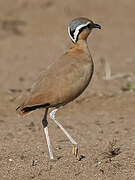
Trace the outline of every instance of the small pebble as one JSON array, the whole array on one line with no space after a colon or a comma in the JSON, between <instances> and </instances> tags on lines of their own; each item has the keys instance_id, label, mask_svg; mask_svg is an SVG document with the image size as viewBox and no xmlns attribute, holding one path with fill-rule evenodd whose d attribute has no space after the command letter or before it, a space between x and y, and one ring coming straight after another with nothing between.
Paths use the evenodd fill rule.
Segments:
<instances>
[{"instance_id":1,"label":"small pebble","mask_svg":"<svg viewBox=\"0 0 135 180\"><path fill-rule=\"evenodd\" d=\"M38 161L37 160L33 160L32 162L32 166L36 166L36 165Z\"/></svg>"},{"instance_id":2,"label":"small pebble","mask_svg":"<svg viewBox=\"0 0 135 180\"><path fill-rule=\"evenodd\" d=\"M14 160L10 158L9 161L12 162Z\"/></svg>"}]
</instances>

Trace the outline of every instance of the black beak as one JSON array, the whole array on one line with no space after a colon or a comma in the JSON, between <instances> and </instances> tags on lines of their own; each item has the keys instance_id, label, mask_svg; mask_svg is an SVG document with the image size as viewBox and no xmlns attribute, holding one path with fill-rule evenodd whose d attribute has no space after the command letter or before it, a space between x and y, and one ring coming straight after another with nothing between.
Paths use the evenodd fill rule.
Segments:
<instances>
[{"instance_id":1,"label":"black beak","mask_svg":"<svg viewBox=\"0 0 135 180\"><path fill-rule=\"evenodd\" d=\"M93 24L93 28L96 28L101 29L101 26L98 24Z\"/></svg>"}]
</instances>

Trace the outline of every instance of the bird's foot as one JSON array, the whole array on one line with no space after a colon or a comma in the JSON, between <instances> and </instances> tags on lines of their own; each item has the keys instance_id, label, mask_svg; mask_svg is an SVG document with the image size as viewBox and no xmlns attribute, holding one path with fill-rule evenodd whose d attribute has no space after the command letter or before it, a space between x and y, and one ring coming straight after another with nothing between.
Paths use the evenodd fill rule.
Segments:
<instances>
[{"instance_id":1,"label":"bird's foot","mask_svg":"<svg viewBox=\"0 0 135 180\"><path fill-rule=\"evenodd\" d=\"M77 160L80 161L81 159L80 155L79 154L78 145L76 143L74 146L73 144L72 154L76 156Z\"/></svg>"}]
</instances>

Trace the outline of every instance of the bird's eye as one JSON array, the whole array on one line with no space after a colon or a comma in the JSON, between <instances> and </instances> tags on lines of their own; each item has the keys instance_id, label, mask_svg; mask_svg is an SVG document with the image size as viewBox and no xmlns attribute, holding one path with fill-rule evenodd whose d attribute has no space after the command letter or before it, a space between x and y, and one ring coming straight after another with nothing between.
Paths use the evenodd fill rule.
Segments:
<instances>
[{"instance_id":1,"label":"bird's eye","mask_svg":"<svg viewBox=\"0 0 135 180\"><path fill-rule=\"evenodd\" d=\"M89 24L86 26L90 29L93 27L91 26L93 25Z\"/></svg>"}]
</instances>

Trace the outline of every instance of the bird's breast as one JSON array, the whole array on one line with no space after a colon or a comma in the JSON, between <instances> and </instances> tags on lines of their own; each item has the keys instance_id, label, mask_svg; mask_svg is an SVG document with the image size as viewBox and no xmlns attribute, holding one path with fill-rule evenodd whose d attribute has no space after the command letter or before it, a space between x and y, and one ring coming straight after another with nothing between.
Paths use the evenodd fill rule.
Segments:
<instances>
[{"instance_id":1,"label":"bird's breast","mask_svg":"<svg viewBox=\"0 0 135 180\"><path fill-rule=\"evenodd\" d=\"M93 62L91 58L86 54L87 55L81 55L76 57L74 56L73 56L69 59L72 60L67 66L69 66L70 67L66 67L64 71L64 75L60 82L59 80L56 82L59 82L57 87L60 89L59 95L57 96L59 102L64 102L64 104L65 104L71 101L77 97L85 90L89 83L91 79L93 72L94 68L93 66Z\"/></svg>"}]
</instances>

